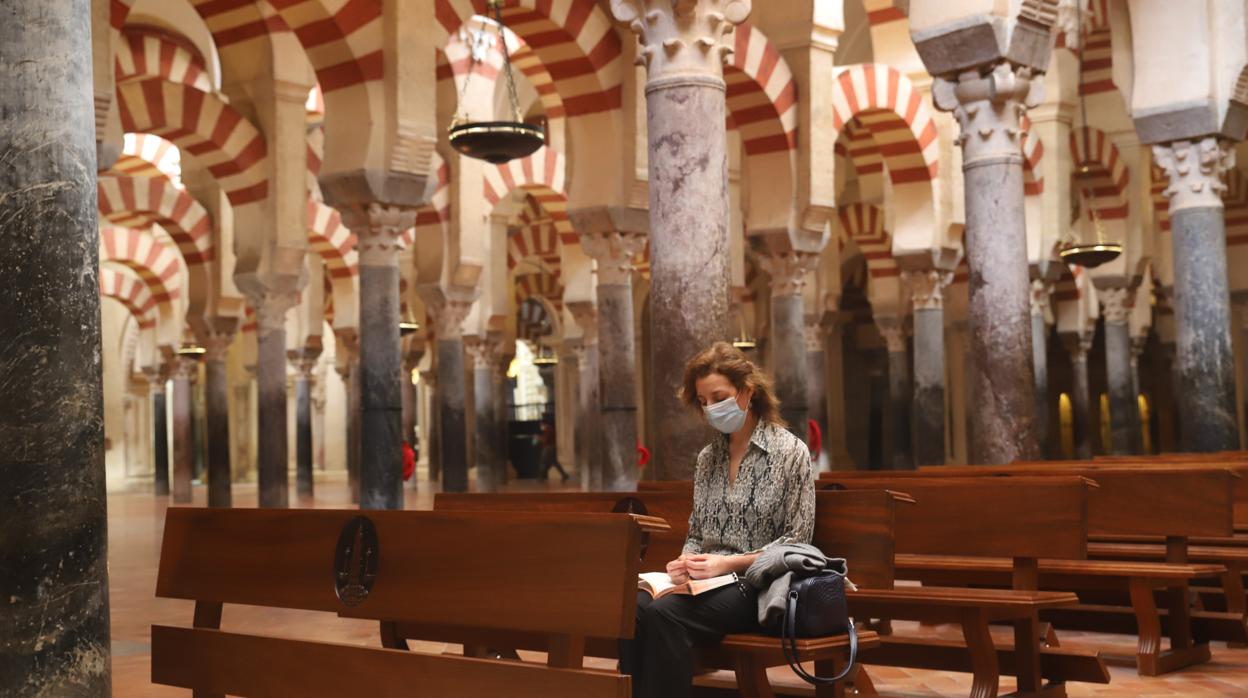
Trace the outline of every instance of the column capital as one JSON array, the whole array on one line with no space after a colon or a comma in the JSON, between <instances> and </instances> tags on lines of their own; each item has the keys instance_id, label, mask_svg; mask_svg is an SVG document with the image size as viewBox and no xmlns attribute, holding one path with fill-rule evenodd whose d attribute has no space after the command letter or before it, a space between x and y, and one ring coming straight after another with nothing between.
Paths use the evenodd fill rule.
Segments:
<instances>
[{"instance_id":1,"label":"column capital","mask_svg":"<svg viewBox=\"0 0 1248 698\"><path fill-rule=\"evenodd\" d=\"M215 363L226 361L229 349L235 337L235 333L231 331L224 331L210 330L197 340L205 347L206 352L204 356L204 361Z\"/></svg>"},{"instance_id":2,"label":"column capital","mask_svg":"<svg viewBox=\"0 0 1248 698\"><path fill-rule=\"evenodd\" d=\"M882 319L877 321L877 328L881 336L884 340L889 353L903 353L907 351L906 340L907 334L903 322L898 319Z\"/></svg>"},{"instance_id":3,"label":"column capital","mask_svg":"<svg viewBox=\"0 0 1248 698\"><path fill-rule=\"evenodd\" d=\"M810 353L821 352L825 350L824 345L824 340L829 334L826 328L822 325L816 322L807 322L804 326L804 336L805 352Z\"/></svg>"},{"instance_id":4,"label":"column capital","mask_svg":"<svg viewBox=\"0 0 1248 698\"><path fill-rule=\"evenodd\" d=\"M773 297L800 295L805 287L807 274L816 268L820 256L816 253L789 249L789 250L772 252L760 249L755 256L760 266L770 277L770 286Z\"/></svg>"},{"instance_id":5,"label":"column capital","mask_svg":"<svg viewBox=\"0 0 1248 698\"><path fill-rule=\"evenodd\" d=\"M169 376L169 372L166 366L162 365L150 366L142 368L142 373L147 381L149 392L156 394L163 394L166 388L165 384Z\"/></svg>"},{"instance_id":6,"label":"column capital","mask_svg":"<svg viewBox=\"0 0 1248 698\"><path fill-rule=\"evenodd\" d=\"M1138 359L1146 348L1148 336L1146 335L1131 336L1131 359L1133 363L1138 361Z\"/></svg>"},{"instance_id":7,"label":"column capital","mask_svg":"<svg viewBox=\"0 0 1248 698\"><path fill-rule=\"evenodd\" d=\"M422 286L418 291L425 302L426 309L433 321L436 340L457 340L463 337L462 325L477 298L477 288L453 287L449 289L436 285Z\"/></svg>"},{"instance_id":8,"label":"column capital","mask_svg":"<svg viewBox=\"0 0 1248 698\"><path fill-rule=\"evenodd\" d=\"M644 250L647 240L645 233L631 231L604 231L600 232L584 232L580 234L580 241L585 253L597 262L597 282L599 286L614 285L631 286L634 258Z\"/></svg>"},{"instance_id":9,"label":"column capital","mask_svg":"<svg viewBox=\"0 0 1248 698\"><path fill-rule=\"evenodd\" d=\"M256 294L248 294L248 300L256 313L258 334L263 335L272 331L285 329L286 313L298 304L298 292L294 290L266 290Z\"/></svg>"},{"instance_id":10,"label":"column capital","mask_svg":"<svg viewBox=\"0 0 1248 698\"><path fill-rule=\"evenodd\" d=\"M1094 339L1094 332L1072 332L1061 334L1062 340L1074 362L1086 362L1087 358L1087 353L1091 350Z\"/></svg>"},{"instance_id":11,"label":"column capital","mask_svg":"<svg viewBox=\"0 0 1248 698\"><path fill-rule=\"evenodd\" d=\"M1030 299L1031 315L1034 317L1043 317L1047 320L1050 314L1051 308L1051 294L1055 286L1043 279L1035 279L1031 281L1030 292Z\"/></svg>"},{"instance_id":12,"label":"column capital","mask_svg":"<svg viewBox=\"0 0 1248 698\"><path fill-rule=\"evenodd\" d=\"M1235 165L1235 151L1231 144L1212 136L1196 140L1181 140L1153 146L1153 158L1155 163L1166 172L1170 185L1162 192L1170 201L1170 209L1172 213L1181 209L1203 207L1223 207L1221 196L1228 189L1224 181L1225 174Z\"/></svg>"},{"instance_id":13,"label":"column capital","mask_svg":"<svg viewBox=\"0 0 1248 698\"><path fill-rule=\"evenodd\" d=\"M310 382L314 379L314 372L318 364L318 356L295 352L293 353L288 353L288 360L292 367L295 371L298 379L304 380Z\"/></svg>"},{"instance_id":14,"label":"column capital","mask_svg":"<svg viewBox=\"0 0 1248 698\"><path fill-rule=\"evenodd\" d=\"M732 41L728 38L736 24L743 22L751 11L751 0L610 0L611 10L616 19L629 25L641 42L637 63L647 68L647 91L674 84L711 83L723 88L723 65L726 57L733 49Z\"/></svg>"},{"instance_id":15,"label":"column capital","mask_svg":"<svg viewBox=\"0 0 1248 698\"><path fill-rule=\"evenodd\" d=\"M478 336L465 337L464 345L465 351L471 360L473 369L493 369L497 361L496 355L497 351L496 343Z\"/></svg>"},{"instance_id":16,"label":"column capital","mask_svg":"<svg viewBox=\"0 0 1248 698\"><path fill-rule=\"evenodd\" d=\"M937 77L933 84L932 97L937 109L952 112L961 127L956 142L964 148L963 169L1005 162L1022 162L1020 121L1027 107L1036 106L1043 100L1043 76L1033 76L1030 67L1012 67L1007 61L963 72L954 79Z\"/></svg>"},{"instance_id":17,"label":"column capital","mask_svg":"<svg viewBox=\"0 0 1248 698\"><path fill-rule=\"evenodd\" d=\"M1130 289L1124 286L1108 288L1097 289L1097 297L1102 307L1102 316L1107 324L1120 325L1127 325L1133 306L1134 297Z\"/></svg>"},{"instance_id":18,"label":"column capital","mask_svg":"<svg viewBox=\"0 0 1248 698\"><path fill-rule=\"evenodd\" d=\"M186 356L178 356L173 362L173 377L176 379L184 379L193 382L197 379L198 375L199 362L197 358Z\"/></svg>"},{"instance_id":19,"label":"column capital","mask_svg":"<svg viewBox=\"0 0 1248 698\"><path fill-rule=\"evenodd\" d=\"M914 310L943 309L943 291L952 282L953 272L939 269L921 269L919 270L905 270L901 272L902 283L910 290Z\"/></svg>"},{"instance_id":20,"label":"column capital","mask_svg":"<svg viewBox=\"0 0 1248 698\"><path fill-rule=\"evenodd\" d=\"M598 340L598 315L596 306L590 301L575 301L567 303L567 308L572 314L575 321L582 331L581 344L586 345L595 345Z\"/></svg>"},{"instance_id":21,"label":"column capital","mask_svg":"<svg viewBox=\"0 0 1248 698\"><path fill-rule=\"evenodd\" d=\"M356 248L359 254L359 263L363 266L398 266L397 256L404 246L403 234L415 224L416 207L393 205L371 202L366 205L355 204L342 206L339 210L343 223L357 238Z\"/></svg>"}]
</instances>

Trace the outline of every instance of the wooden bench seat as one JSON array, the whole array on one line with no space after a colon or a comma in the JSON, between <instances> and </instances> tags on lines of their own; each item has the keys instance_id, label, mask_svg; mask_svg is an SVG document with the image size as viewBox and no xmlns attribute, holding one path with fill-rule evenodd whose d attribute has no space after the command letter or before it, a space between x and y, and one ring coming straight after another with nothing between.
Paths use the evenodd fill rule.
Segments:
<instances>
[{"instance_id":1,"label":"wooden bench seat","mask_svg":"<svg viewBox=\"0 0 1248 698\"><path fill-rule=\"evenodd\" d=\"M167 512L156 590L157 597L195 600L193 627L152 626L152 682L193 689L195 696L254 695L340 696L359 695L522 696L536 698L567 695L619 698L631 696L631 678L616 672L582 668L580 648L586 636L623 638L633 636L636 578L643 523L628 514L497 514L486 516L462 512L170 508ZM296 609L362 617L374 616L428 626L450 625L479 632L521 632L540 637L552 651L546 665L408 652L396 649L221 631L224 604ZM667 530L650 522L651 530Z\"/></svg>"}]
</instances>

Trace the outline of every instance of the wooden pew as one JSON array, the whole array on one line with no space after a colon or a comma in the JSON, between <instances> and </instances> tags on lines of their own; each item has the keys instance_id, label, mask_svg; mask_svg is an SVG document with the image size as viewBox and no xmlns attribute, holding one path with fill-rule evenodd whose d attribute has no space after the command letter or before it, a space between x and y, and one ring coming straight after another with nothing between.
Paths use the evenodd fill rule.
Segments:
<instances>
[{"instance_id":1,"label":"wooden pew","mask_svg":"<svg viewBox=\"0 0 1248 698\"><path fill-rule=\"evenodd\" d=\"M627 515L493 514L488 517L460 512L169 508L167 514L155 595L196 601L192 628L152 625L152 682L193 689L195 696L248 695L342 696L347 695L502 696L585 696L625 698L631 695L631 679L618 673L582 668L580 657L585 636L626 638L633 635L637 563L643 529L666 530ZM426 624L525 632L542 636L554 650L546 665L413 653L400 650L221 631L224 603L382 617Z\"/></svg>"},{"instance_id":2,"label":"wooden pew","mask_svg":"<svg viewBox=\"0 0 1248 698\"><path fill-rule=\"evenodd\" d=\"M1140 636L1135 657L1106 656L1110 661L1135 664L1142 675L1155 675L1209 660L1209 638L1241 643L1248 632L1240 615L1190 609L1186 589L1191 580L1222 577L1226 570L1222 565L1190 562L1186 557L1188 535L1226 535L1231 528L1230 473L1223 470L1139 470L1104 468L1086 472L1067 467L1050 469L1007 466L950 466L905 473L887 473L890 482L903 483L912 478L987 476L1025 477L1079 474L1094 478L1099 486L1089 499L1089 535L1116 534L1164 536L1169 554L1165 562L1098 560L1040 562L1041 588L1075 590L1084 598L1103 596L1106 591L1129 596L1131 607L1087 602L1078 607L1044 612L1041 616L1059 627L1135 633ZM1009 585L1009 561L899 559L899 575L935 584L982 583ZM883 473L838 473L841 478L879 478ZM1160 648L1163 632L1171 638L1170 650ZM1162 593L1164 609L1159 609L1154 592Z\"/></svg>"},{"instance_id":3,"label":"wooden pew","mask_svg":"<svg viewBox=\"0 0 1248 698\"><path fill-rule=\"evenodd\" d=\"M1055 648L1039 648L1039 634L1028 631L1025 648L1035 648L1034 657L1025 651L1020 661L1010 646L993 648L988 623L997 620L1033 621L1038 609L1076 603L1074 594L1052 592L902 587L894 588L893 531L896 517L910 511L913 500L898 495L866 490L849 492L817 492L815 544L830 555L847 558L851 577L859 588L848 595L852 613L859 618L888 618L960 623L975 649L949 642L930 642L917 651L906 646L903 638L882 637L880 650L864 650L864 662L971 672L974 676L974 695L995 695L1001 673L1020 675L1020 684L1034 689L1023 694L1064 695L1058 687L1066 679L1108 683L1108 671L1096 655ZM622 507L624 502L640 501L648 513L670 516L673 542L683 543L687 516L691 502L691 485L687 482L629 495L589 493L470 495L437 495L434 508L561 509ZM758 669L744 672L741 657L715 656L713 651L705 658L707 666L736 666L739 684L747 684L740 677L761 675ZM650 562L663 536L655 534L645 566L660 569L675 556L671 551ZM1068 477L1064 494L1078 499L1081 518L1083 479ZM1083 549L1087 521L1063 541L1055 541ZM860 691L869 682L862 673L855 682ZM775 639L758 636L761 641L774 647ZM1042 676L1058 683L1043 688ZM768 666L781 663L776 655L768 658ZM1000 488L998 484L984 481L980 486ZM896 500L908 503L895 511ZM663 548L679 553L680 545ZM748 690L763 691L762 685Z\"/></svg>"}]
</instances>

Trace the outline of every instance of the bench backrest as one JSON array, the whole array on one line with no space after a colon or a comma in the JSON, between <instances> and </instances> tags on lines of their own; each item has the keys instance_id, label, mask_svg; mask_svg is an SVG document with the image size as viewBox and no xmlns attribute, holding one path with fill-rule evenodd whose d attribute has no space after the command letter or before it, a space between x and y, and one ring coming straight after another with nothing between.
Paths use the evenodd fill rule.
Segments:
<instances>
[{"instance_id":1,"label":"bench backrest","mask_svg":"<svg viewBox=\"0 0 1248 698\"><path fill-rule=\"evenodd\" d=\"M871 478L865 473L854 476L820 478L819 487L842 487L853 490L887 489L905 492L914 498L916 504L898 509L896 523L896 546L899 553L966 556L1079 559L1086 558L1088 526L1087 509L1089 482L1081 477L1024 477L1012 478L926 477L894 477L878 472Z\"/></svg>"},{"instance_id":2,"label":"bench backrest","mask_svg":"<svg viewBox=\"0 0 1248 698\"><path fill-rule=\"evenodd\" d=\"M882 491L825 491L816 493L816 524L812 542L830 556L844 557L849 561L852 580L861 587L891 588L893 584L893 530L897 503L910 501L906 496ZM647 514L665 518L671 527L671 535L653 534L643 568L662 571L667 562L679 555L688 531L688 521L692 503L692 484L686 481L668 485L662 490L641 491L634 493L524 493L435 495L435 510L454 509L481 511L491 508L500 511L532 511L536 506L548 510L571 511L599 511L624 499L631 499L644 505Z\"/></svg>"},{"instance_id":3,"label":"bench backrest","mask_svg":"<svg viewBox=\"0 0 1248 698\"><path fill-rule=\"evenodd\" d=\"M1144 535L1178 537L1208 537L1233 535L1233 481L1239 476L1223 468L1172 468L1084 467L1060 465L950 466L920 469L918 477L983 476L1031 476L1080 475L1094 480L1099 486L1089 497L1089 532L1094 535Z\"/></svg>"}]
</instances>

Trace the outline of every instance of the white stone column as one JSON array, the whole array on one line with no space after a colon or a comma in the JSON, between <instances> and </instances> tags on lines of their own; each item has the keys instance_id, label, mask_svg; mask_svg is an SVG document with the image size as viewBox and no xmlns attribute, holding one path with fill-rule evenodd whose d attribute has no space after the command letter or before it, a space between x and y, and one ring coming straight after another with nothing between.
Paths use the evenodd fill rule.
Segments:
<instances>
[{"instance_id":1,"label":"white stone column","mask_svg":"<svg viewBox=\"0 0 1248 698\"><path fill-rule=\"evenodd\" d=\"M1048 336L1049 331L1048 318L1051 314L1050 304L1053 287L1042 279L1036 279L1031 282L1031 310L1033 367L1035 379L1035 416L1036 432L1041 454L1047 458L1052 451L1051 408L1049 391L1048 350Z\"/></svg>"}]
</instances>

